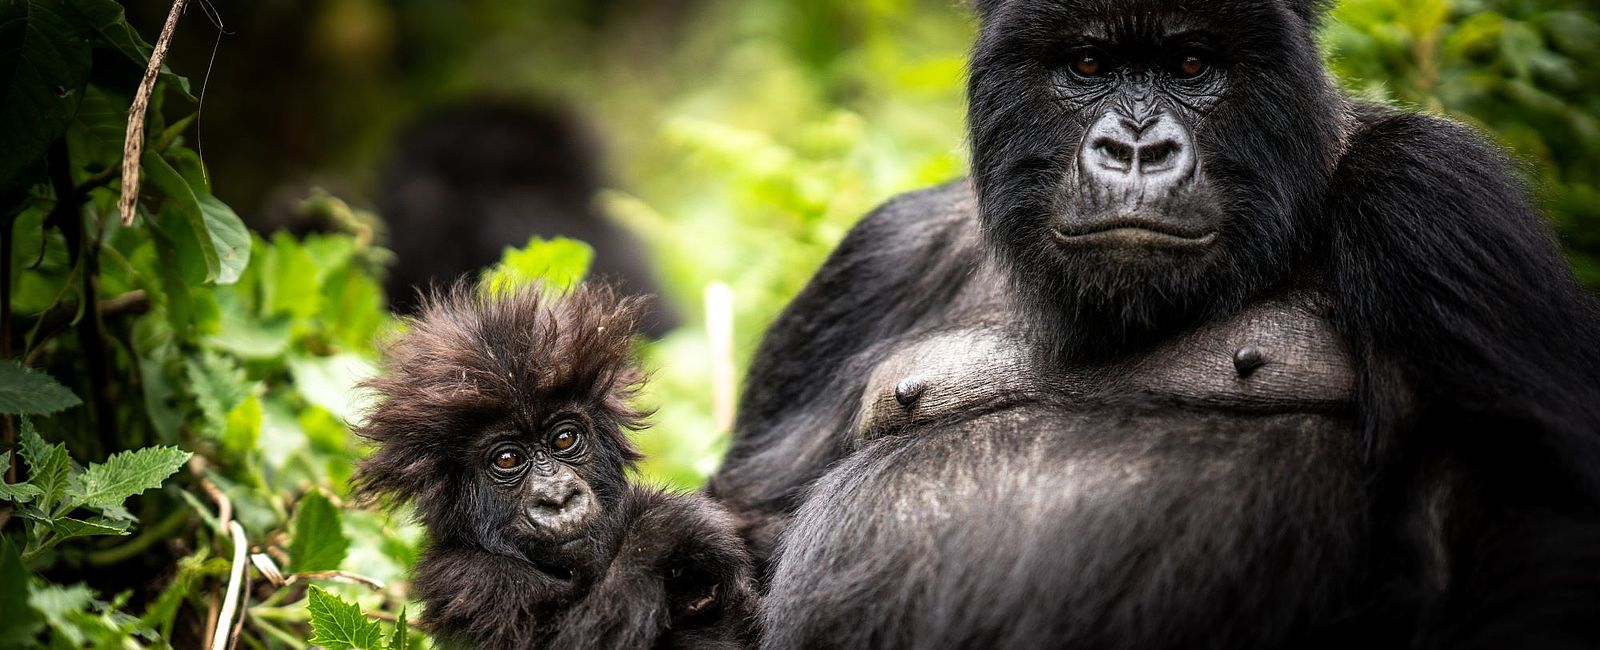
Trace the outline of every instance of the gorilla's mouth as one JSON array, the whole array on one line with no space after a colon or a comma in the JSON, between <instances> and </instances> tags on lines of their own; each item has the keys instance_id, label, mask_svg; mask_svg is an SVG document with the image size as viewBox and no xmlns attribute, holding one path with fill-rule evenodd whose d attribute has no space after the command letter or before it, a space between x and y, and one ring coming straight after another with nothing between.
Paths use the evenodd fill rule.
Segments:
<instances>
[{"instance_id":1,"label":"gorilla's mouth","mask_svg":"<svg viewBox=\"0 0 1600 650\"><path fill-rule=\"evenodd\" d=\"M1145 248L1198 249L1208 247L1216 240L1217 231L1180 228L1173 224L1140 216L1122 216L1079 226L1058 226L1051 229L1052 239L1060 246L1067 248Z\"/></svg>"}]
</instances>

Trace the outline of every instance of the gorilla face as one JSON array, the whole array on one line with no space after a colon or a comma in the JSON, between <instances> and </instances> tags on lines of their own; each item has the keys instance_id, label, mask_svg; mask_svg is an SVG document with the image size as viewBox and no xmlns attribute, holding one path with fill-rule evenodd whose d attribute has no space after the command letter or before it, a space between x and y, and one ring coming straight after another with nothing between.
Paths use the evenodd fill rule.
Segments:
<instances>
[{"instance_id":1,"label":"gorilla face","mask_svg":"<svg viewBox=\"0 0 1600 650\"><path fill-rule=\"evenodd\" d=\"M986 235L1019 286L1047 318L1070 320L1074 341L1060 343L1076 352L1122 347L1174 326L1226 313L1283 278L1314 231L1314 213L1334 161L1343 119L1341 104L1320 65L1312 37L1315 7L1278 0L1215 2L1053 0L1027 2L1002 0L981 5L983 30L973 56L969 93L974 165Z\"/></svg>"}]
</instances>

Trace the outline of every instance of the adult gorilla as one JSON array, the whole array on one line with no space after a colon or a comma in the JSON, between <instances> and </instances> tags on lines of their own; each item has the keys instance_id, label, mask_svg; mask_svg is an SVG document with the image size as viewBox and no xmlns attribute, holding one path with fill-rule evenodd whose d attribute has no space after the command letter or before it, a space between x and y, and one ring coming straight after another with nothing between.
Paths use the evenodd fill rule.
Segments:
<instances>
[{"instance_id":1,"label":"adult gorilla","mask_svg":"<svg viewBox=\"0 0 1600 650\"><path fill-rule=\"evenodd\" d=\"M1600 644L1600 308L1574 280L1503 156L1461 125L1354 102L1333 90L1312 37L1323 6L1312 0L992 0L980 3L982 27L969 78L973 180L899 197L863 220L769 332L751 374L735 445L710 489L743 518L746 536L771 573L761 622L768 647L1545 647Z\"/></svg>"}]
</instances>

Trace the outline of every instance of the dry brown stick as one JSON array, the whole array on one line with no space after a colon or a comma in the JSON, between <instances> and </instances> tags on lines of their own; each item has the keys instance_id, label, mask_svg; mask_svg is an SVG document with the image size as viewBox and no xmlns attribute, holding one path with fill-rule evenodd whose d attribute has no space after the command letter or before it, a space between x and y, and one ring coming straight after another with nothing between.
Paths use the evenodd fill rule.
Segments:
<instances>
[{"instance_id":1,"label":"dry brown stick","mask_svg":"<svg viewBox=\"0 0 1600 650\"><path fill-rule=\"evenodd\" d=\"M174 0L162 30L151 54L145 73L130 107L122 163L122 181L119 211L123 225L131 225L134 219L140 180L140 164L144 142L145 115L177 22L188 0Z\"/></svg>"}]
</instances>

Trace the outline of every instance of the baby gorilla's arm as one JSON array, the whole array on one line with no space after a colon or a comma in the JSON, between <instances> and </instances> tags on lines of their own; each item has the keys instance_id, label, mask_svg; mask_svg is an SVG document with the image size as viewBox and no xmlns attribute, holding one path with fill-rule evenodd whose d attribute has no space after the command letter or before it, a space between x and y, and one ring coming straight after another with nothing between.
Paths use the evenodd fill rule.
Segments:
<instances>
[{"instance_id":1,"label":"baby gorilla's arm","mask_svg":"<svg viewBox=\"0 0 1600 650\"><path fill-rule=\"evenodd\" d=\"M677 494L632 485L613 515L615 554L609 566L578 604L564 615L551 648L742 648L754 644L753 617L756 605L751 559L741 539L735 534L732 518L721 506L700 494Z\"/></svg>"}]
</instances>

